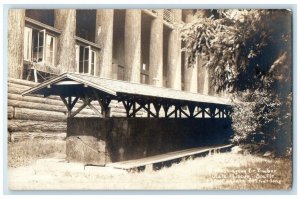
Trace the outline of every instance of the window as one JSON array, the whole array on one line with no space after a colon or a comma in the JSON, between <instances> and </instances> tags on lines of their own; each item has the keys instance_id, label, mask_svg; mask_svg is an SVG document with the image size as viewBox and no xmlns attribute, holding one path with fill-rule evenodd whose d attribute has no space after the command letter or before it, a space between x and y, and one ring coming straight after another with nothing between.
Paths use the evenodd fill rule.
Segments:
<instances>
[{"instance_id":1,"label":"window","mask_svg":"<svg viewBox=\"0 0 300 199\"><path fill-rule=\"evenodd\" d=\"M149 84L149 70L146 64L142 64L141 69L140 82L143 84Z\"/></svg>"},{"instance_id":2,"label":"window","mask_svg":"<svg viewBox=\"0 0 300 199\"><path fill-rule=\"evenodd\" d=\"M46 45L45 56L45 60L48 65L54 65L54 55L55 43L55 39L54 37L47 34L46 35Z\"/></svg>"},{"instance_id":3,"label":"window","mask_svg":"<svg viewBox=\"0 0 300 199\"><path fill-rule=\"evenodd\" d=\"M25 27L24 34L24 60L29 61L40 63L44 63L44 64L53 66L55 61L55 37L47 33L45 29L41 30L33 29L34 28Z\"/></svg>"},{"instance_id":4,"label":"window","mask_svg":"<svg viewBox=\"0 0 300 199\"><path fill-rule=\"evenodd\" d=\"M95 75L96 57L96 52L90 48L92 47L90 46L88 46L76 45L76 57L77 71L80 73Z\"/></svg>"},{"instance_id":5,"label":"window","mask_svg":"<svg viewBox=\"0 0 300 199\"><path fill-rule=\"evenodd\" d=\"M31 61L31 56L32 58L31 52L32 52L31 48L32 44L32 29L27 27L25 27L24 32L24 60Z\"/></svg>"}]
</instances>

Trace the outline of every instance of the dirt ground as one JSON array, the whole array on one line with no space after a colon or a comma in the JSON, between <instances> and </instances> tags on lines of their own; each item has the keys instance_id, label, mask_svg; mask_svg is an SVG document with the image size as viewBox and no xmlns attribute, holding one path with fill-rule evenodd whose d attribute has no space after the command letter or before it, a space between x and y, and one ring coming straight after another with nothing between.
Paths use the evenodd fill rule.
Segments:
<instances>
[{"instance_id":1,"label":"dirt ground","mask_svg":"<svg viewBox=\"0 0 300 199\"><path fill-rule=\"evenodd\" d=\"M188 160L175 164L168 168L163 168L157 171L129 172L123 170L106 167L100 167L90 166L86 167L81 163L69 163L65 161L63 154L56 153L47 158L39 159L30 165L13 168L9 168L9 189L14 190L113 190L141 190L148 189L152 190L179 189L197 190L218 189L234 190L239 189L245 190L252 189L290 189L291 185L291 163L281 159L275 160L249 155L235 154L231 152L229 153L217 154L192 160Z\"/></svg>"}]
</instances>

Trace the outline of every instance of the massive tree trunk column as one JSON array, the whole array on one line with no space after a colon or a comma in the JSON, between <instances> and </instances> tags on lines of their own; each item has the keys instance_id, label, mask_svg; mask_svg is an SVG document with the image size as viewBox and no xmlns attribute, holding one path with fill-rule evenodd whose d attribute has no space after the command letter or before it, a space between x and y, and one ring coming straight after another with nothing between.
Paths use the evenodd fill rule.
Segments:
<instances>
[{"instance_id":1,"label":"massive tree trunk column","mask_svg":"<svg viewBox=\"0 0 300 199\"><path fill-rule=\"evenodd\" d=\"M201 55L200 54L197 58L198 76L198 93L204 94L208 94L208 80L206 74L207 68L204 67L204 66L207 62L206 58Z\"/></svg>"},{"instance_id":2,"label":"massive tree trunk column","mask_svg":"<svg viewBox=\"0 0 300 199\"><path fill-rule=\"evenodd\" d=\"M55 28L56 28L62 31L62 32L59 38L57 52L57 67L59 67L61 73L66 72L75 72L76 70L76 56L75 51L76 51L75 47L76 41L75 43L76 25L76 10L74 9L58 9L60 10L55 10Z\"/></svg>"},{"instance_id":3,"label":"massive tree trunk column","mask_svg":"<svg viewBox=\"0 0 300 199\"><path fill-rule=\"evenodd\" d=\"M130 10L126 10L125 19L125 30L124 41L125 45L124 49L125 59L125 80L135 83L139 83L140 82L141 52L141 10L137 9L128 9Z\"/></svg>"},{"instance_id":4,"label":"massive tree trunk column","mask_svg":"<svg viewBox=\"0 0 300 199\"><path fill-rule=\"evenodd\" d=\"M22 79L23 74L23 62L24 42L23 44L24 37L25 15L25 10L23 9L10 9L8 15L9 13L8 20L8 59L9 77Z\"/></svg>"},{"instance_id":5,"label":"massive tree trunk column","mask_svg":"<svg viewBox=\"0 0 300 199\"><path fill-rule=\"evenodd\" d=\"M150 43L150 55L149 63L150 61L149 68L149 76L150 84L153 85L159 86L163 86L163 10L161 9L157 11L157 18L153 19L151 24Z\"/></svg>"},{"instance_id":6,"label":"massive tree trunk column","mask_svg":"<svg viewBox=\"0 0 300 199\"><path fill-rule=\"evenodd\" d=\"M198 73L198 64L196 63L192 66L189 67L185 62L184 67L184 89L185 91L197 93L198 91L198 77L197 79ZM186 16L185 22L188 23L192 22L194 17L193 15L193 11L191 10L189 10ZM187 53L184 53L185 59L188 57ZM197 58L197 62L199 61Z\"/></svg>"},{"instance_id":7,"label":"massive tree trunk column","mask_svg":"<svg viewBox=\"0 0 300 199\"><path fill-rule=\"evenodd\" d=\"M168 71L167 75L168 81L167 87L173 88L174 89L181 90L181 45L180 32L177 27L173 27L175 28L170 32L168 43ZM174 13L174 21L177 22L181 21L181 10L177 9L172 10Z\"/></svg>"},{"instance_id":8,"label":"massive tree trunk column","mask_svg":"<svg viewBox=\"0 0 300 199\"><path fill-rule=\"evenodd\" d=\"M113 20L114 10L110 9L101 9L96 11L96 37L95 39L96 43L100 45L101 49L99 55L98 57L97 55L97 64L98 62L96 69L96 75L107 78L112 78L112 61L113 39Z\"/></svg>"}]
</instances>

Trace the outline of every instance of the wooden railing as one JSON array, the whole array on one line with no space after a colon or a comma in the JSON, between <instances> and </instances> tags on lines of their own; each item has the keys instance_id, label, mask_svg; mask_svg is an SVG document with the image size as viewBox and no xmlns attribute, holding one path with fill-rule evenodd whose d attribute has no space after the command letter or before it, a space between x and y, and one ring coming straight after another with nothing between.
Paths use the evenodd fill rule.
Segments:
<instances>
[{"instance_id":1,"label":"wooden railing","mask_svg":"<svg viewBox=\"0 0 300 199\"><path fill-rule=\"evenodd\" d=\"M171 9L164 9L163 12L163 19L168 22L171 23L175 22L174 21L174 14Z\"/></svg>"}]
</instances>

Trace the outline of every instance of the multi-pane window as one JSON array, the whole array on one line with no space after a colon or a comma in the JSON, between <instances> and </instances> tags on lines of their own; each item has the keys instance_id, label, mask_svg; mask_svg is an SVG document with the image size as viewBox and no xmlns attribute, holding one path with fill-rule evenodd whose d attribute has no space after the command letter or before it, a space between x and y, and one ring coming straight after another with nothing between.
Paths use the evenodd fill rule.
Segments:
<instances>
[{"instance_id":1,"label":"multi-pane window","mask_svg":"<svg viewBox=\"0 0 300 199\"><path fill-rule=\"evenodd\" d=\"M44 64L53 66L55 61L55 37L49 34L45 29L41 30L33 29L34 28L25 27L24 32L24 60L29 61L40 63L44 63Z\"/></svg>"},{"instance_id":2,"label":"multi-pane window","mask_svg":"<svg viewBox=\"0 0 300 199\"><path fill-rule=\"evenodd\" d=\"M93 50L92 50L91 46L88 46L76 45L76 59L77 71L80 73L95 75L96 57L96 52Z\"/></svg>"}]
</instances>

